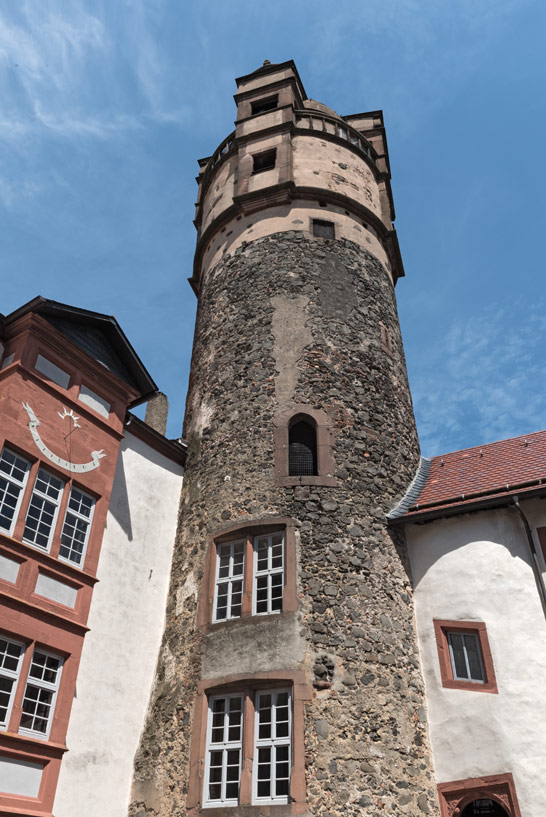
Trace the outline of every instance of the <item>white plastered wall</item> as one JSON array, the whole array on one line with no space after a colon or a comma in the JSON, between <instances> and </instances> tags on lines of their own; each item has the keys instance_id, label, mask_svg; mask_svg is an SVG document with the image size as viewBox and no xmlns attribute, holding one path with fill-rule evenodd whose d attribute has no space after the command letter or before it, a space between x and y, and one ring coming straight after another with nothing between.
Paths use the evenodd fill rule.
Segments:
<instances>
[{"instance_id":1,"label":"white plastered wall","mask_svg":"<svg viewBox=\"0 0 546 817\"><path fill-rule=\"evenodd\" d=\"M438 783L512 772L523 817L544 817L546 813L546 791L543 780L546 763L546 710L543 702L546 683L546 622L532 568L526 535L515 510L500 510L457 516L423 525L409 525L406 532L415 588L415 614L425 683L430 734ZM499 694L442 688L433 619L486 622ZM521 504L533 527L546 525L546 502L538 500Z\"/></svg>"},{"instance_id":2,"label":"white plastered wall","mask_svg":"<svg viewBox=\"0 0 546 817\"><path fill-rule=\"evenodd\" d=\"M90 631L86 636L67 737L68 752L63 759L54 808L55 817L127 817L134 758L148 706L164 622L166 601L182 480L182 467L163 456L132 435L127 433L121 445L98 571L99 582L94 591L89 620Z\"/></svg>"}]
</instances>

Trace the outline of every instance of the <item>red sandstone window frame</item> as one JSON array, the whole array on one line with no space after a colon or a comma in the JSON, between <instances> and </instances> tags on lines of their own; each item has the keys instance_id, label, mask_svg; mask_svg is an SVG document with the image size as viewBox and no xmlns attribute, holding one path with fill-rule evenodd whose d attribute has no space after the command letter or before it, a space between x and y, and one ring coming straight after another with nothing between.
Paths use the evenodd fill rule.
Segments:
<instances>
[{"instance_id":1,"label":"red sandstone window frame","mask_svg":"<svg viewBox=\"0 0 546 817\"><path fill-rule=\"evenodd\" d=\"M216 531L209 538L205 567L205 576L198 605L197 624L202 627L216 627L232 623L251 616L260 617L264 615L282 615L294 613L298 608L296 580L296 532L297 520L285 517L273 517L259 520L251 520L246 524L239 523ZM282 611L278 613L253 613L254 558L254 541L257 536L283 531L284 537L284 578ZM242 616L214 621L214 613L218 549L218 545L240 540L245 540L245 561L243 579Z\"/></svg>"},{"instance_id":2,"label":"red sandstone window frame","mask_svg":"<svg viewBox=\"0 0 546 817\"><path fill-rule=\"evenodd\" d=\"M440 620L434 619L433 621L438 654L442 686L451 689L461 689L476 692L498 693L493 661L488 638L486 624L482 622L447 620ZM483 683L474 681L456 679L453 672L448 639L448 633L457 633L475 635L479 645L485 678Z\"/></svg>"},{"instance_id":3,"label":"red sandstone window frame","mask_svg":"<svg viewBox=\"0 0 546 817\"><path fill-rule=\"evenodd\" d=\"M59 703L60 689L64 689L63 678L63 670L66 662L71 656L64 651L42 645L38 639L29 640L19 635L14 636L9 632L0 631L0 638L17 645L22 648L10 702L8 708L6 724L0 728L0 735L11 733L21 737L46 742L50 741L50 735ZM47 717L46 732L40 732L34 729L21 726L22 717L26 714L23 710L24 700L28 684L45 689L47 685L43 684L41 680L34 680L30 674L31 666L37 653L60 660L60 665L54 686L48 689L53 693L52 707Z\"/></svg>"},{"instance_id":4,"label":"red sandstone window frame","mask_svg":"<svg viewBox=\"0 0 546 817\"><path fill-rule=\"evenodd\" d=\"M198 814L208 815L211 808L238 808L244 806L247 815L257 815L271 809L280 808L291 814L303 814L307 811L305 775L304 726L304 705L312 699L312 690L306 682L304 671L291 671L274 671L247 676L234 675L225 677L219 685L219 679L211 679L200 682L193 715L187 807L189 817L194 817ZM255 693L275 690L290 689L292 702L291 759L291 768L288 804L281 805L253 800L254 753L256 748L255 729ZM244 697L242 752L242 763L238 804L229 806L203 805L206 781L205 777L209 697L240 694Z\"/></svg>"},{"instance_id":5,"label":"red sandstone window frame","mask_svg":"<svg viewBox=\"0 0 546 817\"><path fill-rule=\"evenodd\" d=\"M0 534L16 540L41 553L47 554L57 560L71 566L77 570L84 570L89 549L89 545L93 538L98 505L101 499L93 490L83 486L69 475L56 468L49 462L36 457L8 439L3 439L0 451L6 449L25 460L29 465L15 511L15 515L10 530L0 529ZM35 490L37 475L40 470L52 475L63 483L51 533L47 549L41 547L24 538L28 510ZM79 564L60 555L62 535L68 513L70 513L69 504L73 488L93 500L93 510L89 519L89 524L81 560Z\"/></svg>"},{"instance_id":6,"label":"red sandstone window frame","mask_svg":"<svg viewBox=\"0 0 546 817\"><path fill-rule=\"evenodd\" d=\"M437 788L440 805L441 817L457 817L461 815L467 805L478 799L490 799L502 806L510 817L521 817L513 776L510 772L497 775L478 778L473 778L438 784Z\"/></svg>"},{"instance_id":7,"label":"red sandstone window frame","mask_svg":"<svg viewBox=\"0 0 546 817\"><path fill-rule=\"evenodd\" d=\"M315 409L303 404L297 404L290 409L282 412L274 417L274 471L276 484L284 487L307 486L327 486L334 487L338 485L338 481L335 475L335 463L333 455L334 439L328 414L322 410ZM305 476L289 475L289 431L292 424L298 420L303 420L313 425L316 431L317 453L317 474L313 476Z\"/></svg>"}]
</instances>

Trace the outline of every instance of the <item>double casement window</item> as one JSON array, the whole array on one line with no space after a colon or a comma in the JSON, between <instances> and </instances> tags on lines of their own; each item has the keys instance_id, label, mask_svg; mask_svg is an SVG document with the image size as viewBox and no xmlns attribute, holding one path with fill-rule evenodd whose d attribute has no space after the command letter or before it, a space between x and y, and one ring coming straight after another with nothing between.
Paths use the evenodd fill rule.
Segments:
<instances>
[{"instance_id":1,"label":"double casement window","mask_svg":"<svg viewBox=\"0 0 546 817\"><path fill-rule=\"evenodd\" d=\"M50 552L57 528L59 513L65 491L69 490L66 510L60 532L59 558L75 566L83 566L96 500L72 483L68 489L66 481L38 465L25 516L21 539L26 543L46 552ZM31 464L19 455L5 447L0 456L0 530L13 535L28 480Z\"/></svg>"},{"instance_id":2,"label":"double casement window","mask_svg":"<svg viewBox=\"0 0 546 817\"><path fill-rule=\"evenodd\" d=\"M22 680L22 669L24 656L29 647L20 642L0 635L0 729L18 730L20 734L46 739L49 735L63 664L63 659L36 646L34 647L21 703L21 713L17 723L10 723L13 704L18 687Z\"/></svg>"},{"instance_id":3,"label":"double casement window","mask_svg":"<svg viewBox=\"0 0 546 817\"><path fill-rule=\"evenodd\" d=\"M30 463L8 448L4 448L0 456L0 529L11 535L16 521L27 480L30 467Z\"/></svg>"},{"instance_id":4,"label":"double casement window","mask_svg":"<svg viewBox=\"0 0 546 817\"><path fill-rule=\"evenodd\" d=\"M254 536L247 535L234 541L216 544L216 566L213 611L213 621L217 622L240 617L244 614L244 587L251 587L252 597L251 613L256 615L278 613L282 612L285 580L285 533L281 531Z\"/></svg>"},{"instance_id":5,"label":"double casement window","mask_svg":"<svg viewBox=\"0 0 546 817\"><path fill-rule=\"evenodd\" d=\"M239 805L242 767L242 758L252 758L252 802L256 804L288 804L290 789L292 714L291 690L282 688L211 696L208 701L207 736L203 805L207 807L234 806ZM244 718L249 718L254 729L244 729Z\"/></svg>"}]
</instances>

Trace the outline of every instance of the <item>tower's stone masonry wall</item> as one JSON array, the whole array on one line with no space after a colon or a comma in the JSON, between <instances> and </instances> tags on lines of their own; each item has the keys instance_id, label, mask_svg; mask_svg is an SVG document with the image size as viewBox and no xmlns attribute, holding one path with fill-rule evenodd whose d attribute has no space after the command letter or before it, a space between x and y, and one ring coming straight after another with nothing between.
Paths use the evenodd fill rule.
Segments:
<instances>
[{"instance_id":1,"label":"tower's stone masonry wall","mask_svg":"<svg viewBox=\"0 0 546 817\"><path fill-rule=\"evenodd\" d=\"M227 525L273 516L297 519L299 612L277 618L274 649L268 645L272 670L296 665L304 670L314 695L305 712L307 806L311 815L377 816L437 814L413 618L405 544L386 528L385 514L413 477L418 459L418 448L393 291L388 272L371 254L347 240L323 241L296 232L278 234L246 244L202 277L186 423L189 450L165 631L155 690L136 763L131 816L178 817L185 814L193 709L204 653L227 651L240 634L239 666L258 666L263 619L237 620L212 627L208 635L196 628L197 601L203 578L208 535ZM298 403L326 411L332 421L337 487L281 487L274 480L273 417Z\"/></svg>"}]
</instances>

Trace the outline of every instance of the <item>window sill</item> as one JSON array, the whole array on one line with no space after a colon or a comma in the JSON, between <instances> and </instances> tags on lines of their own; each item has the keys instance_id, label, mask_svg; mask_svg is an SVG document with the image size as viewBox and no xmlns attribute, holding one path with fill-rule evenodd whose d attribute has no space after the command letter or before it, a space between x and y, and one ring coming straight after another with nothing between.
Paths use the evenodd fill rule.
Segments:
<instances>
[{"instance_id":1,"label":"window sill","mask_svg":"<svg viewBox=\"0 0 546 817\"><path fill-rule=\"evenodd\" d=\"M443 688L469 691L474 692L483 692L495 694L498 694L498 690L496 682L489 681L484 683L451 679L445 679L442 683Z\"/></svg>"},{"instance_id":2,"label":"window sill","mask_svg":"<svg viewBox=\"0 0 546 817\"><path fill-rule=\"evenodd\" d=\"M324 475L317 475L315 476L280 476L276 477L276 484L284 487L313 486L336 487L339 485L339 480L335 477Z\"/></svg>"},{"instance_id":3,"label":"window sill","mask_svg":"<svg viewBox=\"0 0 546 817\"><path fill-rule=\"evenodd\" d=\"M263 817L263 815L271 815L275 817L291 817L291 815L302 815L308 813L308 808L306 803L299 803L293 802L286 804L260 804L251 805L239 804L232 806L202 806L195 809L189 809L188 813L192 815L202 815L202 817L225 817L227 808L236 810L237 817Z\"/></svg>"},{"instance_id":4,"label":"window sill","mask_svg":"<svg viewBox=\"0 0 546 817\"><path fill-rule=\"evenodd\" d=\"M4 748L11 748L26 751L36 756L40 755L51 756L61 756L68 751L68 747L63 743L59 743L36 737L20 733L11 732L7 731L0 731L0 742Z\"/></svg>"},{"instance_id":5,"label":"window sill","mask_svg":"<svg viewBox=\"0 0 546 817\"><path fill-rule=\"evenodd\" d=\"M266 614L253 614L243 615L239 617L215 622L210 622L206 624L202 625L204 630L210 632L215 632L223 630L227 628L250 626L257 626L262 621L282 620L287 617L291 617L295 614L296 610L285 610L281 612ZM206 807L207 811L211 807Z\"/></svg>"}]
</instances>

